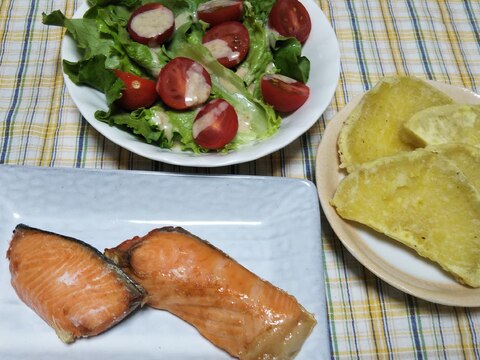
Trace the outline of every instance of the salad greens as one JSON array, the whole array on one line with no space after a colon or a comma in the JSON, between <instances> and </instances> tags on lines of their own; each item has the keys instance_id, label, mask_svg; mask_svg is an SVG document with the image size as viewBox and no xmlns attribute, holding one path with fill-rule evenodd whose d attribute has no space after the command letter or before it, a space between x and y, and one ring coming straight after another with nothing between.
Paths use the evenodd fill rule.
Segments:
<instances>
[{"instance_id":1,"label":"salad greens","mask_svg":"<svg viewBox=\"0 0 480 360\"><path fill-rule=\"evenodd\" d=\"M246 59L233 71L222 66L202 44L202 37L209 25L195 19L195 12L201 0L158 0L154 1L128 0L88 0L89 8L81 19L68 19L59 9L43 16L43 24L65 27L77 45L81 58L78 62L63 60L64 71L75 84L89 86L105 93L108 111L96 111L96 119L124 129L141 137L144 141L169 149L176 143L180 143L183 150L198 152L208 151L195 144L192 133L192 126L197 110L178 111L167 108L160 101L149 109L141 108L128 113L116 104L124 87L123 82L116 77L113 70L117 69L155 80L163 66L170 60L178 56L188 57L202 64L210 74L212 81L212 98L223 98L234 107L241 123L236 138L221 151L233 150L241 145L264 139L275 133L280 125L281 119L270 106L261 99L260 80L267 73L279 73L303 82L307 82L310 69L309 60L301 55L301 44L294 38L285 38L267 28L268 15L275 0L252 0L244 1L243 23L249 32L250 48ZM127 29L127 23L130 16L137 7L147 2L158 2L170 8L175 14L177 28L172 39L161 47L151 48L130 39Z\"/></svg>"}]
</instances>

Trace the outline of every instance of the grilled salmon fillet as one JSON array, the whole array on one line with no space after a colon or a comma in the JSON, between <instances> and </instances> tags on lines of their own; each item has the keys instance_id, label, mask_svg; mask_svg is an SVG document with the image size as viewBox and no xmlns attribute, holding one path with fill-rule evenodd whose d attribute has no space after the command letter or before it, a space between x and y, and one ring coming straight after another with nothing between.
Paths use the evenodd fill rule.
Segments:
<instances>
[{"instance_id":1,"label":"grilled salmon fillet","mask_svg":"<svg viewBox=\"0 0 480 360\"><path fill-rule=\"evenodd\" d=\"M258 277L209 243L178 227L166 227L153 230L143 237L135 237L122 243L115 248L105 250L105 255L114 261L148 292L147 303L152 307L169 311L196 327L204 337L233 356L243 359L290 359L296 355L316 323L314 317L303 308L294 297Z\"/></svg>"},{"instance_id":2,"label":"grilled salmon fillet","mask_svg":"<svg viewBox=\"0 0 480 360\"><path fill-rule=\"evenodd\" d=\"M76 338L94 336L108 329L119 322L145 301L145 290L131 280L124 272L93 247L76 239L33 228L21 224L16 227L6 255L10 262L11 283L20 299L33 310L54 329L61 340L67 343L73 342Z\"/></svg>"}]
</instances>

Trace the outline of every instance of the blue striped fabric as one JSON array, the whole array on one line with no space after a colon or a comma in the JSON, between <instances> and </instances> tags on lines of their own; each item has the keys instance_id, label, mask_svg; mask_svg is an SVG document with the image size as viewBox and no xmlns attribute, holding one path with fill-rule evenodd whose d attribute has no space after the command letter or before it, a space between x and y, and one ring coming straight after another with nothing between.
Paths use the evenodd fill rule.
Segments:
<instances>
[{"instance_id":1,"label":"blue striped fabric","mask_svg":"<svg viewBox=\"0 0 480 360\"><path fill-rule=\"evenodd\" d=\"M461 86L478 93L480 89L480 0L316 0L337 34L341 55L341 71L339 85L330 105L315 125L305 134L285 148L259 160L237 165L210 169L175 166L148 160L119 147L102 136L83 119L64 86L61 65L61 44L64 31L59 28L43 26L40 15L58 8L71 18L80 1L2 0L0 6L0 163L63 167L150 170L199 174L235 174L280 176L315 180L315 162L316 152L329 121L350 101L370 88L385 75L407 74ZM382 281L364 267L343 247L326 220L322 217L322 234L332 358L342 359L480 359L480 310L475 308L457 308L433 304L408 295Z\"/></svg>"}]
</instances>

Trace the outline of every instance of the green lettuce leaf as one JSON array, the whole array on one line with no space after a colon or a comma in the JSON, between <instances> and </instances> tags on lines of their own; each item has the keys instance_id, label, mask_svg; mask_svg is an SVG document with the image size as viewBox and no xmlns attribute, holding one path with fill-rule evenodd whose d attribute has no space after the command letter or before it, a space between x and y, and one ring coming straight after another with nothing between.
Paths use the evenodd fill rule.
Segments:
<instances>
[{"instance_id":1,"label":"green lettuce leaf","mask_svg":"<svg viewBox=\"0 0 480 360\"><path fill-rule=\"evenodd\" d=\"M124 86L123 82L118 79L113 72L105 67L105 63L106 59L104 55L98 55L87 60L76 62L63 61L63 67L64 71L75 84L86 85L105 93L107 103L110 107L115 101L121 97L121 91Z\"/></svg>"},{"instance_id":2,"label":"green lettuce leaf","mask_svg":"<svg viewBox=\"0 0 480 360\"><path fill-rule=\"evenodd\" d=\"M210 53L205 47L199 44L189 44L178 48L175 54L177 56L183 56L194 60L202 64L210 74L212 82L212 92L215 97L222 98L228 101L235 109L241 123L248 124L248 126L240 126L238 135L231 144L232 148L242 145L247 141L260 140L268 137L275 133L281 123L281 119L275 112L272 107L266 104L247 90L241 78L237 76L234 72L221 65Z\"/></svg>"},{"instance_id":3,"label":"green lettuce leaf","mask_svg":"<svg viewBox=\"0 0 480 360\"><path fill-rule=\"evenodd\" d=\"M260 88L259 84L261 79L266 72L275 72L275 69L271 66L273 63L273 55L271 50L267 31L263 22L257 19L256 15L248 2L244 2L244 24L249 33L250 41L250 48L247 57L237 68L237 73L243 80L252 93L257 97L261 97Z\"/></svg>"},{"instance_id":4,"label":"green lettuce leaf","mask_svg":"<svg viewBox=\"0 0 480 360\"><path fill-rule=\"evenodd\" d=\"M248 2L250 5L251 3L252 10L254 15L257 20L263 23L267 23L268 16L272 7L276 0L250 0L248 1L244 1L244 4Z\"/></svg>"},{"instance_id":5,"label":"green lettuce leaf","mask_svg":"<svg viewBox=\"0 0 480 360\"><path fill-rule=\"evenodd\" d=\"M205 1L197 0L155 0L154 2L159 3L167 7L173 12L175 16L177 16L183 13L188 12L192 14L195 13L197 8L200 3ZM152 2L151 0L144 0L143 3Z\"/></svg>"},{"instance_id":6,"label":"green lettuce leaf","mask_svg":"<svg viewBox=\"0 0 480 360\"><path fill-rule=\"evenodd\" d=\"M66 27L68 32L74 39L82 55L82 58L87 59L97 55L102 55L109 56L111 47L114 46L114 40L109 38L102 38L100 33L97 28L97 24L95 19L68 19L58 10L57 10L48 15L43 14L43 23L47 25L62 26Z\"/></svg>"},{"instance_id":7,"label":"green lettuce leaf","mask_svg":"<svg viewBox=\"0 0 480 360\"><path fill-rule=\"evenodd\" d=\"M192 130L192 125L197 111L181 111L165 110L160 104L147 109L142 108L129 113L114 110L106 112L104 111L97 111L94 116L99 120L129 131L148 143L156 145L163 148L172 148L177 140L181 145L182 150L190 150L196 153L205 152L207 151L196 144L193 139Z\"/></svg>"},{"instance_id":8,"label":"green lettuce leaf","mask_svg":"<svg viewBox=\"0 0 480 360\"><path fill-rule=\"evenodd\" d=\"M249 33L251 46L247 57L235 72L222 66L202 44L202 38L209 25L201 21L194 21L194 14L198 6L203 0L155 0L171 9L179 21L173 37L169 42L158 48L153 48L131 41L126 26L131 13L140 5L151 1L145 0L88 0L90 7L81 19L68 19L58 10L48 15L43 14L43 24L65 27L77 45L81 58L78 62L63 61L64 71L75 84L90 86L106 94L109 111L96 111L96 119L129 131L149 143L169 149L178 141L183 149L198 152L208 151L194 144L192 133L192 126L197 110L177 111L166 109L161 102L148 109L139 109L127 113L116 105L124 85L114 74L113 69L118 69L138 75L155 79L163 66L171 59L177 56L184 56L199 62L207 69L212 79L212 98L224 98L235 108L241 124L236 138L221 151L236 149L241 145L261 140L275 134L282 120L272 108L261 100L260 81L264 74L278 72L304 82L308 79L309 60L301 56L301 45L294 39L274 35L265 25L271 7L275 0L244 0L244 23Z\"/></svg>"},{"instance_id":9,"label":"green lettuce leaf","mask_svg":"<svg viewBox=\"0 0 480 360\"><path fill-rule=\"evenodd\" d=\"M276 41L273 56L275 66L280 74L290 77L298 81L305 83L308 81L310 69L310 61L305 57L301 55L302 48L300 42L294 38L281 38Z\"/></svg>"},{"instance_id":10,"label":"green lettuce leaf","mask_svg":"<svg viewBox=\"0 0 480 360\"><path fill-rule=\"evenodd\" d=\"M120 5L128 7L137 7L140 5L141 1L137 0L88 0L88 3L89 7L99 6L116 5Z\"/></svg>"},{"instance_id":11,"label":"green lettuce leaf","mask_svg":"<svg viewBox=\"0 0 480 360\"><path fill-rule=\"evenodd\" d=\"M155 107L147 109L138 109L130 113L122 112L113 115L110 113L102 111L97 111L95 115L97 119L110 123L112 125L116 125L120 127L124 126L140 137L148 143L156 143L162 146L170 147L171 146L166 136L164 136L164 132L153 120L155 117Z\"/></svg>"}]
</instances>

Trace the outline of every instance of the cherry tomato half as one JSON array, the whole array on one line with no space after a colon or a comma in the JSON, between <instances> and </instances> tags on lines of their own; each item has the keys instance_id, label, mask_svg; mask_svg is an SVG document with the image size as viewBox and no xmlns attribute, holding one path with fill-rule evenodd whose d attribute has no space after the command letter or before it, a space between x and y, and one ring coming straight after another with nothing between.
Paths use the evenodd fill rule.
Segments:
<instances>
[{"instance_id":1,"label":"cherry tomato half","mask_svg":"<svg viewBox=\"0 0 480 360\"><path fill-rule=\"evenodd\" d=\"M166 7L158 3L148 3L141 6L132 13L127 25L127 29L131 38L135 41L152 47L160 45L169 40L173 34L174 30L175 20L173 12Z\"/></svg>"},{"instance_id":2,"label":"cherry tomato half","mask_svg":"<svg viewBox=\"0 0 480 360\"><path fill-rule=\"evenodd\" d=\"M204 35L202 41L203 45L207 47L215 58L223 65L228 68L231 68L237 65L244 60L248 52L250 45L249 32L242 23L235 21L228 21L217 25L208 30Z\"/></svg>"},{"instance_id":3,"label":"cherry tomato half","mask_svg":"<svg viewBox=\"0 0 480 360\"><path fill-rule=\"evenodd\" d=\"M280 112L291 112L296 110L305 103L309 96L310 91L308 86L291 78L277 74L272 75L265 75L261 81L261 90L263 98L267 103L274 107L274 109Z\"/></svg>"},{"instance_id":4,"label":"cherry tomato half","mask_svg":"<svg viewBox=\"0 0 480 360\"><path fill-rule=\"evenodd\" d=\"M197 11L198 18L203 21L208 23L212 26L223 22L230 21L240 20L243 14L243 4L241 0L212 0L206 2L199 5Z\"/></svg>"},{"instance_id":5,"label":"cherry tomato half","mask_svg":"<svg viewBox=\"0 0 480 360\"><path fill-rule=\"evenodd\" d=\"M156 84L155 81L137 76L136 75L118 70L113 71L119 79L123 81L125 87L122 92L122 96L118 101L119 105L124 109L132 111L142 107L148 107L154 104L157 99L157 94L155 88Z\"/></svg>"},{"instance_id":6,"label":"cherry tomato half","mask_svg":"<svg viewBox=\"0 0 480 360\"><path fill-rule=\"evenodd\" d=\"M238 118L235 109L226 101L222 99L214 99L205 105L198 113L194 121L192 130L195 143L207 149L220 149L233 140L238 130Z\"/></svg>"},{"instance_id":7,"label":"cherry tomato half","mask_svg":"<svg viewBox=\"0 0 480 360\"><path fill-rule=\"evenodd\" d=\"M305 6L297 0L277 0L270 12L269 17L269 23L272 28L282 35L288 37L295 37L303 44L307 39L311 31L311 20Z\"/></svg>"},{"instance_id":8,"label":"cherry tomato half","mask_svg":"<svg viewBox=\"0 0 480 360\"><path fill-rule=\"evenodd\" d=\"M161 69L157 82L156 87L157 92L164 103L173 108L179 110L187 109L204 103L210 95L211 87L211 79L209 74L201 64L185 57L177 57L172 60Z\"/></svg>"}]
</instances>

